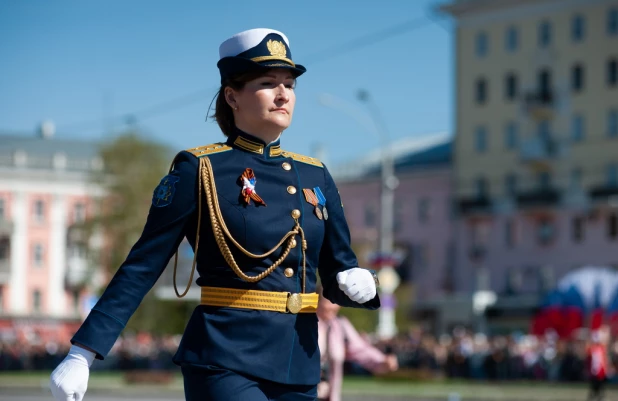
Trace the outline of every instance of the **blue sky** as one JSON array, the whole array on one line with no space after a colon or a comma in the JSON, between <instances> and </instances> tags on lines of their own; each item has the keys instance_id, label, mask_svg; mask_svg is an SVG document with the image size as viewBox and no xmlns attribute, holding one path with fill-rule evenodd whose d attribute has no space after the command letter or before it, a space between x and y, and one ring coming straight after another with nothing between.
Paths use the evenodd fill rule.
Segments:
<instances>
[{"instance_id":1,"label":"blue sky","mask_svg":"<svg viewBox=\"0 0 618 401\"><path fill-rule=\"evenodd\" d=\"M348 160L379 146L379 140L350 113L323 106L319 100L321 94L330 93L365 114L367 109L354 96L360 88L367 90L379 108L392 139L443 131L451 132L453 123L453 59L451 21L431 11L441 2L425 0L346 1L270 2L241 0L227 1L164 1L160 0L56 1L32 0L0 2L0 131L31 135L41 120L50 119L56 123L58 137L100 140L110 135L106 118L147 109L195 93L193 102L182 100L183 107L166 106L138 120L137 124L151 137L179 149L220 141L222 136L216 124L205 120L206 110L217 89L219 78L216 66L219 44L234 33L256 27L267 27L284 31L290 40L294 60L309 69L299 80L294 121L282 138L282 148L310 155L318 144L325 148L330 164ZM380 33L416 19L421 19L417 28L379 41ZM345 51L342 45L363 37L372 43ZM122 130L123 124L113 124L114 131Z\"/></svg>"}]
</instances>

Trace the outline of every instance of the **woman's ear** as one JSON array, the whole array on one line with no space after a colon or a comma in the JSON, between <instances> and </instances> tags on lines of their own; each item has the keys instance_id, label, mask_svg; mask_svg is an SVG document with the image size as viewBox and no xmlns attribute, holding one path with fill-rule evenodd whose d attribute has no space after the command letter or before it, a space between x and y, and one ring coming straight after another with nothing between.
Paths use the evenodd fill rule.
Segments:
<instances>
[{"instance_id":1,"label":"woman's ear","mask_svg":"<svg viewBox=\"0 0 618 401\"><path fill-rule=\"evenodd\" d=\"M236 110L238 107L236 100L236 92L229 86L224 89L224 94L226 102L229 104L232 109Z\"/></svg>"}]
</instances>

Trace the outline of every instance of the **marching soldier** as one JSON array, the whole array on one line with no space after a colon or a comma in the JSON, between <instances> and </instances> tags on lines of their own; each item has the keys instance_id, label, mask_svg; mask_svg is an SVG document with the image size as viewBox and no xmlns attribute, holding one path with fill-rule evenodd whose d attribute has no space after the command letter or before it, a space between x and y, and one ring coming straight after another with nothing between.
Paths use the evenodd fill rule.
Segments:
<instances>
[{"instance_id":1,"label":"marching soldier","mask_svg":"<svg viewBox=\"0 0 618 401\"><path fill-rule=\"evenodd\" d=\"M221 87L216 100L215 118L226 138L224 142L193 148L176 155L169 173L154 191L151 209L141 236L72 340L73 345L69 353L52 374L50 386L56 400L82 399L87 387L90 366L94 360L104 358L145 295L153 286L185 236L196 254L193 265L199 276L196 281L201 288L201 301L190 318L174 360L183 370L186 400L314 400L320 379L316 279L319 273L326 298L339 305L375 309L380 306L374 272L360 268L350 245L350 235L337 189L326 167L317 159L283 150L280 143L282 132L290 126L294 109L296 79L307 70L293 61L287 37L283 33L269 29L252 29L235 35L221 44L219 65ZM185 295L193 279L193 271Z\"/></svg>"}]
</instances>

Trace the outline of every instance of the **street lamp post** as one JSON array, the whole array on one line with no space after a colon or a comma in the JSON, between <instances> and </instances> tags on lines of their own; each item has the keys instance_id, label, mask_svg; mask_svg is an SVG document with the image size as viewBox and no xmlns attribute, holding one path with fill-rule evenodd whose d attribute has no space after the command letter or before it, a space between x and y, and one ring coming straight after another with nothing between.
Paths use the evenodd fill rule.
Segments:
<instances>
[{"instance_id":1,"label":"street lamp post","mask_svg":"<svg viewBox=\"0 0 618 401\"><path fill-rule=\"evenodd\" d=\"M394 191L399 183L394 173L394 163L389 146L389 136L384 124L381 119L378 107L372 100L367 91L362 90L357 93L357 99L366 104L369 110L369 116L354 106L330 94L321 94L320 99L321 104L344 112L355 119L362 125L370 128L370 131L381 141L381 167L380 208L380 234L379 249L376 256L377 261L382 265L378 273L380 282L380 293L382 304L379 310L378 337L385 339L392 338L397 332L395 321L395 302L393 293L399 284L399 278L393 266L395 259L393 242L394 202Z\"/></svg>"},{"instance_id":2,"label":"street lamp post","mask_svg":"<svg viewBox=\"0 0 618 401\"><path fill-rule=\"evenodd\" d=\"M381 177L380 200L380 229L379 252L378 260L380 264L379 276L382 285L380 289L382 305L379 311L378 335L382 338L392 338L397 332L395 321L395 310L396 306L393 294L399 283L399 278L394 268L394 191L398 184L394 171L394 160L391 153L389 135L378 108L366 90L360 90L357 95L358 100L366 104L381 142Z\"/></svg>"}]
</instances>

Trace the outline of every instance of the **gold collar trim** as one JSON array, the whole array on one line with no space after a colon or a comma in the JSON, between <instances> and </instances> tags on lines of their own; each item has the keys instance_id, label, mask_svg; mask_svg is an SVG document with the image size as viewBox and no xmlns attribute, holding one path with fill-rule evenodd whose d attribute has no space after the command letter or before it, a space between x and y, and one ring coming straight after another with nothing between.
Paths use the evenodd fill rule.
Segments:
<instances>
[{"instance_id":1,"label":"gold collar trim","mask_svg":"<svg viewBox=\"0 0 618 401\"><path fill-rule=\"evenodd\" d=\"M264 150L265 146L261 143L245 138L239 135L234 141L234 145L242 149L253 153L260 154L264 154ZM269 148L269 157L276 157L281 155L282 151L280 145L274 145Z\"/></svg>"},{"instance_id":2,"label":"gold collar trim","mask_svg":"<svg viewBox=\"0 0 618 401\"><path fill-rule=\"evenodd\" d=\"M252 141L241 136L239 136L235 139L234 144L240 148L254 153L260 154L264 154L264 145L260 143Z\"/></svg>"}]
</instances>

